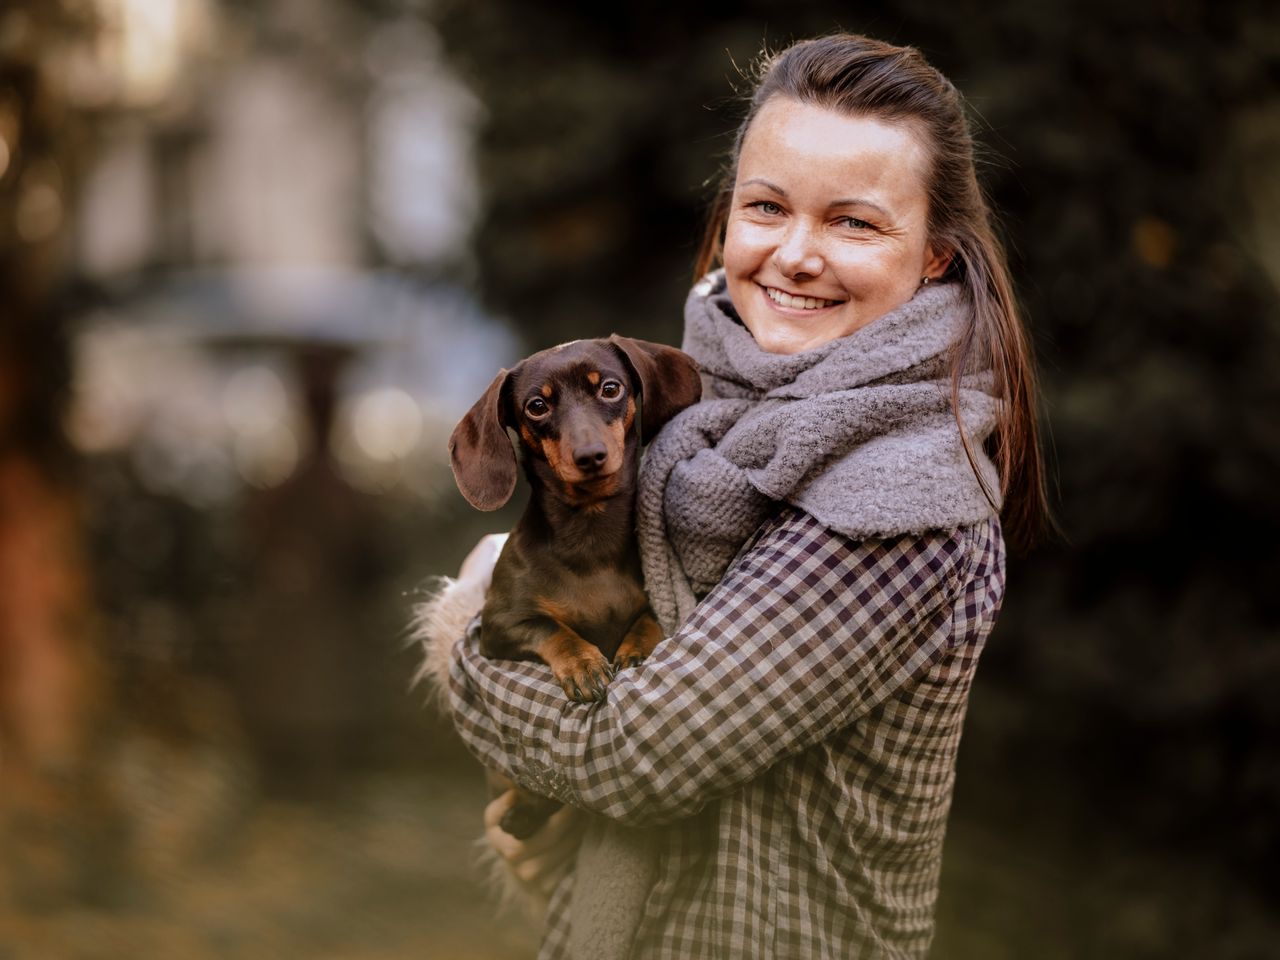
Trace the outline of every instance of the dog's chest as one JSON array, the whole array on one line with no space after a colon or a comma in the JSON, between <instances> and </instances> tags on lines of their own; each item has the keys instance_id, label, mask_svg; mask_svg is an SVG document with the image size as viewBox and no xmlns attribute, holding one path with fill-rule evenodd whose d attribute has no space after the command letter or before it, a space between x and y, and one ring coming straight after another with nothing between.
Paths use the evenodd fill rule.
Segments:
<instances>
[{"instance_id":1,"label":"dog's chest","mask_svg":"<svg viewBox=\"0 0 1280 960\"><path fill-rule=\"evenodd\" d=\"M627 630L647 605L647 599L639 583L632 577L613 568L604 567L598 570L576 576L572 588L572 596L567 599L573 609L573 625L582 637L597 646L608 656L612 656Z\"/></svg>"}]
</instances>

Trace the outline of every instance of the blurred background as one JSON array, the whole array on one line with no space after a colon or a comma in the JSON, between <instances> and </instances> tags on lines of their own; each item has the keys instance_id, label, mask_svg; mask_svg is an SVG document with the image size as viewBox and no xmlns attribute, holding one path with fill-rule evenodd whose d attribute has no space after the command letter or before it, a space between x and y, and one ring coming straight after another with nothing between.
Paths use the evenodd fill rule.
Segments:
<instances>
[{"instance_id":1,"label":"blurred background","mask_svg":"<svg viewBox=\"0 0 1280 960\"><path fill-rule=\"evenodd\" d=\"M618 332L676 343L702 215L740 110L740 70L760 48L843 27L918 46L969 96L983 149L982 176L1000 214L1041 361L1059 537L1012 564L1008 600L973 692L944 867L936 958L1280 957L1280 917L1269 873L1280 850L1280 590L1280 19L1272 2L838 3L579 4L506 0L7 0L0 7L0 959L532 957L537 929L489 895L472 855L485 793L478 770L412 677L407 614L431 577L452 572L481 533L508 528L521 508L478 515L456 494L444 455L447 432L503 364L559 340Z\"/></svg>"}]
</instances>

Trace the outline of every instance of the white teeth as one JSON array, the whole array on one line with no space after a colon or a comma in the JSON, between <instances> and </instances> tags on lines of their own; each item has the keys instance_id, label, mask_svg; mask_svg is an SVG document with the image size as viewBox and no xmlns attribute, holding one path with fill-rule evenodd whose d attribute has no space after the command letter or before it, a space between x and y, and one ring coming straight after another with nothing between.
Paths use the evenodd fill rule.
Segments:
<instances>
[{"instance_id":1,"label":"white teeth","mask_svg":"<svg viewBox=\"0 0 1280 960\"><path fill-rule=\"evenodd\" d=\"M816 309L833 305L840 301L827 300L810 297L797 297L771 287L765 287L766 293L773 301L784 307L803 309Z\"/></svg>"}]
</instances>

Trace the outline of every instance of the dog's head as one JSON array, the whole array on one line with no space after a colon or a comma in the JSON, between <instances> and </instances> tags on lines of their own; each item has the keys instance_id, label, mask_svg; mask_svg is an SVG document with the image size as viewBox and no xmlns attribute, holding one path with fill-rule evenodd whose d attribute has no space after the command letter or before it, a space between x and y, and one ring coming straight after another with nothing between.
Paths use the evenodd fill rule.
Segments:
<instances>
[{"instance_id":1,"label":"dog's head","mask_svg":"<svg viewBox=\"0 0 1280 960\"><path fill-rule=\"evenodd\" d=\"M638 413L644 441L652 438L667 420L702 396L697 364L687 354L668 346L614 335L607 339L576 341L536 353L508 371L502 371L453 431L448 445L456 482L467 501L480 510L496 510L508 501L516 484L516 457L505 429L514 429L539 473L562 485L569 499L593 500L609 496L618 489L619 477L635 435L632 428Z\"/></svg>"}]
</instances>

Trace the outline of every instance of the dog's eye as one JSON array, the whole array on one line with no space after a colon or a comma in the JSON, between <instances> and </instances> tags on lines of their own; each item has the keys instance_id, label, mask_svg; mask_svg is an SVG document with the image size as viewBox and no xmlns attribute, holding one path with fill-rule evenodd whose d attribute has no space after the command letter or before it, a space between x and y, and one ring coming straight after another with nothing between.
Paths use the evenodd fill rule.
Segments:
<instances>
[{"instance_id":1,"label":"dog's eye","mask_svg":"<svg viewBox=\"0 0 1280 960\"><path fill-rule=\"evenodd\" d=\"M616 380L611 379L603 382L600 387L599 393L602 398L610 400L619 398L622 394L623 388L620 382Z\"/></svg>"},{"instance_id":2,"label":"dog's eye","mask_svg":"<svg viewBox=\"0 0 1280 960\"><path fill-rule=\"evenodd\" d=\"M525 403L525 411L528 416L534 419L540 419L545 417L551 412L551 408L547 401L540 397L534 397Z\"/></svg>"}]
</instances>

